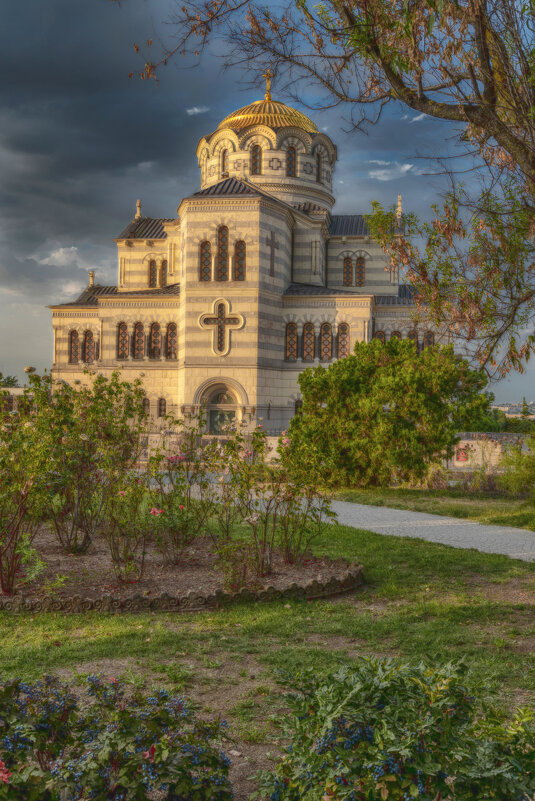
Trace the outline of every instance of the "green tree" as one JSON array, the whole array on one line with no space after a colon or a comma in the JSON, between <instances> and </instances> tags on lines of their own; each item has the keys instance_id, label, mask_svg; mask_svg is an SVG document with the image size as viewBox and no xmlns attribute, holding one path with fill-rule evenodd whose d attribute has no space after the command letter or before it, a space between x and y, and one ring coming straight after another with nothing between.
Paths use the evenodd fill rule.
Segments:
<instances>
[{"instance_id":1,"label":"green tree","mask_svg":"<svg viewBox=\"0 0 535 801\"><path fill-rule=\"evenodd\" d=\"M16 376L4 376L0 372L0 387L7 388L18 387L18 380Z\"/></svg>"},{"instance_id":2,"label":"green tree","mask_svg":"<svg viewBox=\"0 0 535 801\"><path fill-rule=\"evenodd\" d=\"M530 417L531 413L530 408L525 397L525 395L522 400L522 405L521 416L525 419Z\"/></svg>"},{"instance_id":3,"label":"green tree","mask_svg":"<svg viewBox=\"0 0 535 801\"><path fill-rule=\"evenodd\" d=\"M303 399L302 412L292 420L288 434L289 443L282 449L283 461L294 471L301 471L321 482L332 485L384 486L396 481L421 480L429 463L452 454L461 413L474 416L488 405L488 398L480 393L488 381L481 372L473 370L463 358L455 354L452 346L429 347L419 353L412 342L393 339L384 344L377 340L356 344L354 354L325 368L321 366L306 370L298 377Z\"/></svg>"}]
</instances>

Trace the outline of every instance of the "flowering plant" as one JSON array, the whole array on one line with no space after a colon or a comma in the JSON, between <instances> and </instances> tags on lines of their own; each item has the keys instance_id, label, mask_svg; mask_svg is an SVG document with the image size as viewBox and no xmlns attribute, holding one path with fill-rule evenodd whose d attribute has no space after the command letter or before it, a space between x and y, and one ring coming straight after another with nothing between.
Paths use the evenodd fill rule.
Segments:
<instances>
[{"instance_id":1,"label":"flowering plant","mask_svg":"<svg viewBox=\"0 0 535 801\"><path fill-rule=\"evenodd\" d=\"M153 535L154 525L152 515L153 509L149 513L147 501L148 483L146 474L130 473L123 477L122 489L108 496L102 527L102 533L108 545L116 578L120 581L135 582L142 578L144 570L147 543Z\"/></svg>"},{"instance_id":2,"label":"flowering plant","mask_svg":"<svg viewBox=\"0 0 535 801\"><path fill-rule=\"evenodd\" d=\"M312 671L288 679L293 691L289 698L292 714L284 723L290 743L276 771L260 773L261 796L276 801L439 801L528 800L535 789L535 730L532 710L521 709L511 718L489 707L485 716L467 686L464 666L448 664L434 670L423 665L412 666L388 660L370 658L360 660L356 667L345 667L325 679Z\"/></svg>"}]
</instances>

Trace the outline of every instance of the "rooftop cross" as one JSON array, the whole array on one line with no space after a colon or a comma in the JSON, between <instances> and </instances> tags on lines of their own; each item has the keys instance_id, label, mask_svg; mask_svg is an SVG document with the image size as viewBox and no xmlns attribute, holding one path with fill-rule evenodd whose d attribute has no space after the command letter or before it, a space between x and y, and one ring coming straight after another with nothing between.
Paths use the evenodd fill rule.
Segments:
<instances>
[{"instance_id":1,"label":"rooftop cross","mask_svg":"<svg viewBox=\"0 0 535 801\"><path fill-rule=\"evenodd\" d=\"M262 77L266 78L266 87L265 100L270 102L271 98L271 82L274 75L269 67Z\"/></svg>"}]
</instances>

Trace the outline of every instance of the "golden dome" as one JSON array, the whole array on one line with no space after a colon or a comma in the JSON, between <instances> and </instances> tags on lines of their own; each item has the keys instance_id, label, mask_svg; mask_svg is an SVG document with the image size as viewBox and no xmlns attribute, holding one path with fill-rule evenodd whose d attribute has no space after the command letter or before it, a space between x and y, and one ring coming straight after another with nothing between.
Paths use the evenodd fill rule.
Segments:
<instances>
[{"instance_id":1,"label":"golden dome","mask_svg":"<svg viewBox=\"0 0 535 801\"><path fill-rule=\"evenodd\" d=\"M235 131L239 131L254 125L265 125L272 128L295 127L310 133L318 133L318 128L305 114L280 102L272 100L266 96L264 100L256 101L228 115L219 125L217 129L229 128Z\"/></svg>"}]
</instances>

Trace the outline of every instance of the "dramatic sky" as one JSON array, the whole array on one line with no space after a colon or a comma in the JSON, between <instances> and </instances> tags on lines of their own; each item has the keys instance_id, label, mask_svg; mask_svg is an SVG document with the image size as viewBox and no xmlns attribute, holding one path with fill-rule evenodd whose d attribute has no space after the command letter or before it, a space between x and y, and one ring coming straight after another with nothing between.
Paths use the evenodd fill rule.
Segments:
<instances>
[{"instance_id":1,"label":"dramatic sky","mask_svg":"<svg viewBox=\"0 0 535 801\"><path fill-rule=\"evenodd\" d=\"M4 4L0 37L0 261L0 372L22 376L25 364L41 369L50 367L52 338L48 304L70 300L87 284L87 270L95 269L98 283L116 283L115 238L134 215L136 199L141 197L147 216L173 216L181 198L198 189L200 176L195 157L196 142L233 110L263 95L245 86L251 77L238 71L223 72L217 56L208 56L198 68L186 71L167 66L158 84L127 78L130 71L142 66L132 44L171 30L164 24L172 8L172 0L124 0L120 5L106 0L29 0ZM337 213L367 212L374 198L390 206L401 191L404 206L424 215L443 187L442 177L429 175L437 167L423 157L443 152L454 130L421 115L393 108L368 135L353 132L339 110L311 116L338 145L339 159L334 178ZM498 400L532 395L534 371L493 386Z\"/></svg>"}]
</instances>

